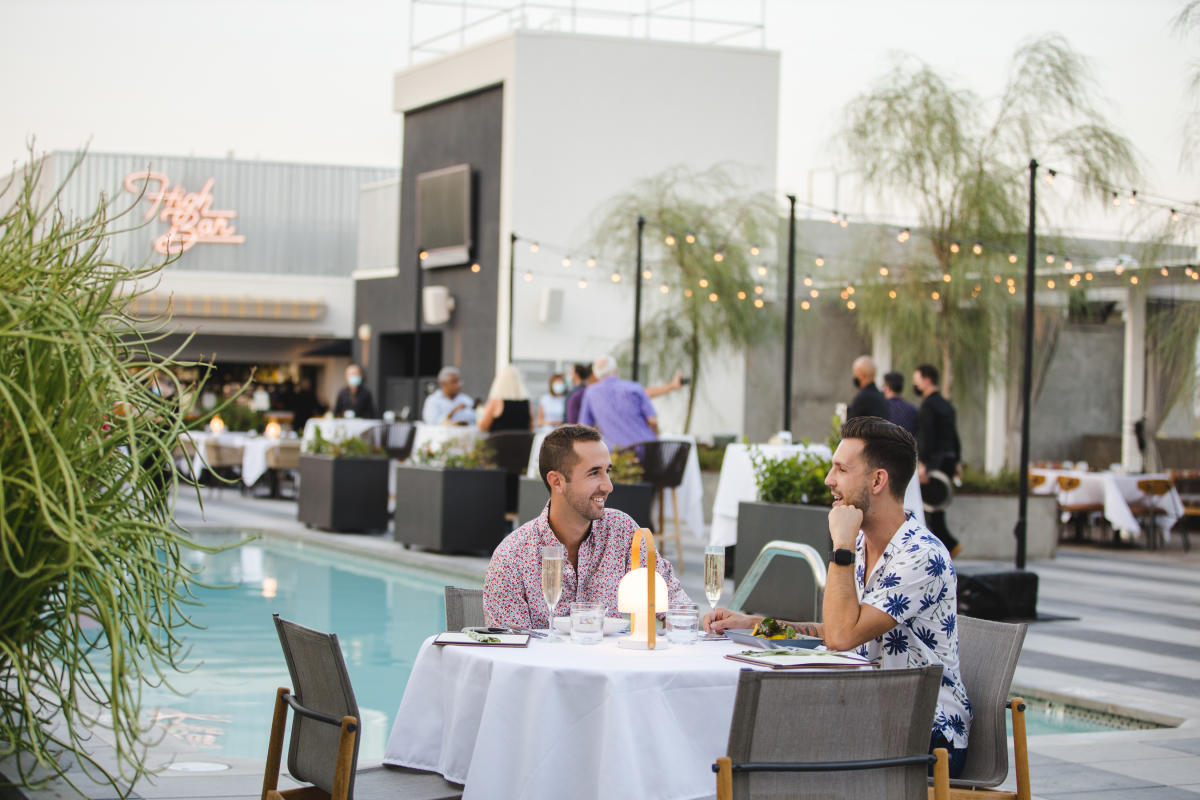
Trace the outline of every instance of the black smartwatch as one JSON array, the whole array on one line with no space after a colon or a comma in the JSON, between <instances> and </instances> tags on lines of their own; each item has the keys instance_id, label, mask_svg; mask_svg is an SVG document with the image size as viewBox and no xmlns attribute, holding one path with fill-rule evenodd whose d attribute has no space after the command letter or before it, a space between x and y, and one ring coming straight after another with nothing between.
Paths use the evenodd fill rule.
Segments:
<instances>
[{"instance_id":1,"label":"black smartwatch","mask_svg":"<svg viewBox=\"0 0 1200 800\"><path fill-rule=\"evenodd\" d=\"M853 564L855 559L855 555L854 551L847 549L835 549L832 553L832 562L837 565L844 566L848 566Z\"/></svg>"}]
</instances>

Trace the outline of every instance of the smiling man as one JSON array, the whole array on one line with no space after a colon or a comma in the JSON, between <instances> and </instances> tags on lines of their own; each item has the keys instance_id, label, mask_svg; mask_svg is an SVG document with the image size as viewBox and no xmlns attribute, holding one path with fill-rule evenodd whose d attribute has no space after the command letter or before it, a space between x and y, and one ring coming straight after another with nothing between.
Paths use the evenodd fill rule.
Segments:
<instances>
[{"instance_id":1,"label":"smiling man","mask_svg":"<svg viewBox=\"0 0 1200 800\"><path fill-rule=\"evenodd\" d=\"M945 545L904 511L902 497L915 469L916 448L913 436L899 426L877 417L858 417L845 422L827 481L835 501L828 518L833 551L826 579L823 605L824 623L791 623L801 633L823 638L827 648L844 651L855 650L866 658L879 659L883 668L904 668L941 664L944 668L929 750L944 746L949 751L951 777L959 776L966 758L971 706L960 674L956 617L956 575ZM705 617L705 629L713 631L753 627L760 619L719 608Z\"/></svg>"},{"instance_id":2,"label":"smiling man","mask_svg":"<svg viewBox=\"0 0 1200 800\"><path fill-rule=\"evenodd\" d=\"M613 488L609 475L611 468L609 452L596 428L566 424L547 434L539 454L539 471L552 496L540 515L506 537L495 550L487 572L483 593L485 617L490 626L546 628L550 626L541 585L541 547L559 542L565 549L562 591L554 616L567 616L571 602L593 602L605 605L608 616L617 616L617 585L628 570L632 537L638 526L625 512L606 508L606 501ZM667 583L670 602L689 601L666 558L659 557L656 568Z\"/></svg>"}]
</instances>

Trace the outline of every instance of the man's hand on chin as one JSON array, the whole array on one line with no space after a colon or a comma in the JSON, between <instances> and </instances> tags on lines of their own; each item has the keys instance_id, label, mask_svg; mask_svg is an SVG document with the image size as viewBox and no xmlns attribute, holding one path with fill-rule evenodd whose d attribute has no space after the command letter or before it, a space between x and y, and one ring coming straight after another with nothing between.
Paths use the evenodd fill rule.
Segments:
<instances>
[{"instance_id":1,"label":"man's hand on chin","mask_svg":"<svg viewBox=\"0 0 1200 800\"><path fill-rule=\"evenodd\" d=\"M863 512L856 507L842 503L834 506L828 516L830 533L834 549L854 549L856 544L857 536L863 522Z\"/></svg>"},{"instance_id":2,"label":"man's hand on chin","mask_svg":"<svg viewBox=\"0 0 1200 800\"><path fill-rule=\"evenodd\" d=\"M711 633L722 633L727 629L751 629L761 621L763 617L736 613L724 608L719 607L704 616L703 625L705 631Z\"/></svg>"}]
</instances>

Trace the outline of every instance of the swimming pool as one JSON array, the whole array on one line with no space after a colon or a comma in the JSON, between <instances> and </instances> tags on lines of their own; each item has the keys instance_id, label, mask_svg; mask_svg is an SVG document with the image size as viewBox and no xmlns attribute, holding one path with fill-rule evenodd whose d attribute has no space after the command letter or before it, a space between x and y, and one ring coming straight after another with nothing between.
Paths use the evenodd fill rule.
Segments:
<instances>
[{"instance_id":1,"label":"swimming pool","mask_svg":"<svg viewBox=\"0 0 1200 800\"><path fill-rule=\"evenodd\" d=\"M271 615L275 613L307 627L338 634L363 721L360 759L380 759L421 641L444 629L444 585L479 586L478 582L335 553L328 549L263 537L241 547L216 554L188 553L189 564L201 570L200 580L231 587L194 590L200 605L189 610L192 620L204 628L185 632L194 671L172 676L172 684L186 695L178 696L165 687L144 689L143 713L165 726L167 733L196 752L254 758L265 758L276 687L291 685ZM245 535L233 531L225 534L199 534L194 538L206 544L236 541Z\"/></svg>"}]
</instances>

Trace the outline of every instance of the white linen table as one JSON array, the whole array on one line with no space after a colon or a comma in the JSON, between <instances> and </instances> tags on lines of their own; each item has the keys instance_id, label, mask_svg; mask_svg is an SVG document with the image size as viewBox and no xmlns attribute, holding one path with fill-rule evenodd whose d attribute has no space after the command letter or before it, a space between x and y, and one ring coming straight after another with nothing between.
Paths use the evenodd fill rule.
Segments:
<instances>
[{"instance_id":1,"label":"white linen table","mask_svg":"<svg viewBox=\"0 0 1200 800\"><path fill-rule=\"evenodd\" d=\"M1034 467L1030 469L1031 474L1046 475L1047 481L1035 491L1044 494L1056 494L1061 504L1067 505L1102 504L1104 516L1113 529L1125 538L1132 538L1142 533L1140 525L1130 507L1130 502L1140 502L1145 499L1137 485L1139 481L1149 479L1170 479L1166 473L1135 474L1106 471L1093 472ZM1168 493L1153 500L1161 510L1156 516L1160 518L1164 541L1169 541L1169 532L1183 512L1183 503L1173 485ZM1060 475L1078 478L1081 483L1076 489L1064 492L1059 491L1057 479Z\"/></svg>"},{"instance_id":2,"label":"white linen table","mask_svg":"<svg viewBox=\"0 0 1200 800\"><path fill-rule=\"evenodd\" d=\"M620 649L611 635L595 646L533 640L528 648L434 646L431 637L423 644L410 677L387 746L384 763L434 771L465 785L464 800L487 798L539 800L640 797L673 800L710 796L716 791L711 765L726 750L739 670L749 665L724 659L722 655L747 649L731 642L704 642L653 652Z\"/></svg>"},{"instance_id":3,"label":"white linen table","mask_svg":"<svg viewBox=\"0 0 1200 800\"><path fill-rule=\"evenodd\" d=\"M306 422L303 433L303 440L306 444L315 437L315 431L320 430L322 437L327 440L338 441L357 437L368 429L385 424L383 419L317 417L313 417Z\"/></svg>"},{"instance_id":4,"label":"white linen table","mask_svg":"<svg viewBox=\"0 0 1200 800\"><path fill-rule=\"evenodd\" d=\"M688 441L691 445L680 486L676 490L680 514L680 520L696 538L704 539L706 535L706 527L704 521L703 497L704 493L695 437L687 434L662 434L658 439L666 441ZM545 437L552 429L539 429L536 433L531 450L526 474L530 477L539 478L539 456L542 443ZM652 511L652 518L657 519L657 496ZM665 524L669 525L669 513L663 517Z\"/></svg>"},{"instance_id":5,"label":"white linen table","mask_svg":"<svg viewBox=\"0 0 1200 800\"><path fill-rule=\"evenodd\" d=\"M756 447L767 459L780 459L811 452L828 459L832 455L826 444L804 445L751 445L732 443L726 448L713 505L713 513L709 541L713 545L727 546L736 545L737 533L738 504L743 501L756 501L757 489L749 453L750 447ZM904 505L907 510L913 512L920 523L925 525L925 518L918 479L914 473L905 492Z\"/></svg>"}]
</instances>

